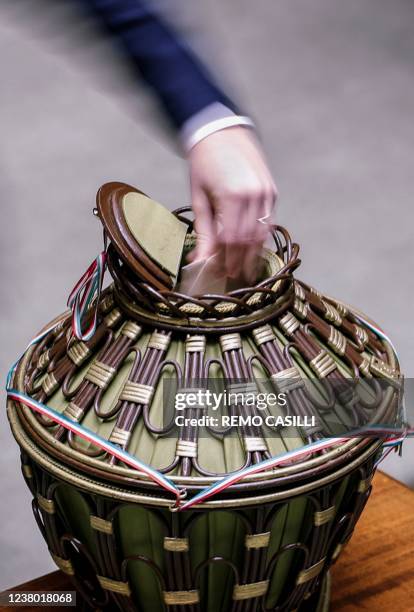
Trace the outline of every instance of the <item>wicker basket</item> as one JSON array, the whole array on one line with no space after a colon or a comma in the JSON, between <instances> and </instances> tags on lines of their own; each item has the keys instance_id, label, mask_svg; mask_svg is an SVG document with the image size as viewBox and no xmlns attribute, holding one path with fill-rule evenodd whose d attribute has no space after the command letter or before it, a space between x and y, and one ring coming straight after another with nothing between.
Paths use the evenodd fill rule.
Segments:
<instances>
[{"instance_id":1,"label":"wicker basket","mask_svg":"<svg viewBox=\"0 0 414 612\"><path fill-rule=\"evenodd\" d=\"M292 276L299 263L297 247L283 228L274 227L275 250L264 251L265 276L255 285L223 295L185 296L174 290L184 253L192 247L196 238L182 210L173 215L130 186L112 182L99 190L97 210L109 238L108 265L114 281L91 306L85 317L90 324L96 307L96 329L88 340L76 339L72 332L73 318L67 313L57 318L25 353L14 375L15 396L8 400L8 414L13 433L22 451L22 473L33 495L33 513L56 565L73 579L76 588L92 609L188 612L251 612L255 610L326 610L329 597L329 569L349 539L369 496L374 468L383 446L380 438L345 433L351 430L395 419L398 403L399 364L391 346L359 312L314 290ZM272 390L288 397L290 413L302 418L302 425L272 428L251 419L233 428L199 427L190 423L176 428L165 416L169 389L188 397L189 390L205 388L211 378L227 389ZM243 406L233 402L228 411L248 417L258 416L257 405ZM187 406L188 421L203 413L205 405ZM51 410L49 416L39 413L17 394ZM161 244L167 235L174 243L166 256ZM284 459L265 469L265 463L288 452ZM149 468L138 471L127 458ZM96 440L81 437L82 431L94 433ZM161 237L150 232L156 222ZM241 476L228 483L229 475ZM52 415L63 415L60 423ZM215 489L203 497L207 487Z\"/></svg>"}]
</instances>

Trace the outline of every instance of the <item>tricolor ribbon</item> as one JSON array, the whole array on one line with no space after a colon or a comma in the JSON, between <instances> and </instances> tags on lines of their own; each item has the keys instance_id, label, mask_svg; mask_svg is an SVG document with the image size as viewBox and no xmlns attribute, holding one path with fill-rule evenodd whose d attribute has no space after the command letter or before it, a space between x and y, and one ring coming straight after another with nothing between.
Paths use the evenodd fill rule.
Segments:
<instances>
[{"instance_id":1,"label":"tricolor ribbon","mask_svg":"<svg viewBox=\"0 0 414 612\"><path fill-rule=\"evenodd\" d=\"M287 461L297 460L311 453L319 452L344 443L352 437L365 436L368 434L376 434L385 436L384 447L390 447L384 455L379 460L376 465L385 458L394 447L400 445L407 436L414 434L414 430L381 427L374 426L372 427L364 427L360 429L349 432L346 437L338 437L325 439L308 444L298 449L284 452L278 455L238 471L220 480L214 484L204 489L198 494L186 502L180 505L179 510L184 511L206 501L212 496L222 492L231 486L236 484L248 476L279 467Z\"/></svg>"},{"instance_id":2,"label":"tricolor ribbon","mask_svg":"<svg viewBox=\"0 0 414 612\"><path fill-rule=\"evenodd\" d=\"M69 296L67 303L72 312L72 328L73 334L78 340L87 341L94 335L97 323L98 307L99 298L101 293L107 258L106 251L104 251L99 254L76 284ZM92 319L85 331L82 328L86 316L93 301L95 301L95 308Z\"/></svg>"},{"instance_id":3,"label":"tricolor ribbon","mask_svg":"<svg viewBox=\"0 0 414 612\"><path fill-rule=\"evenodd\" d=\"M61 413L41 403L14 389L9 389L7 393L8 399L28 407L33 411L47 417L57 424L62 426L67 430L72 432L83 439L126 464L149 477L154 482L175 496L178 505L182 497L182 492L173 482L158 471L145 464L120 447L112 443L91 430L67 417Z\"/></svg>"}]
</instances>

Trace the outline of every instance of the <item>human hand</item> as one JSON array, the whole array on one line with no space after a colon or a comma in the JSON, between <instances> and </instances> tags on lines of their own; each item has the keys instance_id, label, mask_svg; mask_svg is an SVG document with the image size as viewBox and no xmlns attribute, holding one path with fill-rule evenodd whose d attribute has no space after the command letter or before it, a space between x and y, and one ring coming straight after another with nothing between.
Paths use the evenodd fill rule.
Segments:
<instances>
[{"instance_id":1,"label":"human hand","mask_svg":"<svg viewBox=\"0 0 414 612\"><path fill-rule=\"evenodd\" d=\"M244 127L238 126L224 129L211 134L193 147L187 156L189 161L192 205L195 216L195 227L197 234L197 246L192 257L193 261L203 260L217 252L227 277L240 278L248 282L254 282L257 272L257 258L269 232L269 220L275 205L277 190L259 143L253 131Z\"/></svg>"}]
</instances>

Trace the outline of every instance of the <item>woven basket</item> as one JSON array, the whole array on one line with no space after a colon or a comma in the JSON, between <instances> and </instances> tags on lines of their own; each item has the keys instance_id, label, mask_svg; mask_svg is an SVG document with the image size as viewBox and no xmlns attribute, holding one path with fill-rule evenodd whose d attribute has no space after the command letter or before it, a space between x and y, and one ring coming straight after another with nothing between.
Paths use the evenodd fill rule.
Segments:
<instances>
[{"instance_id":1,"label":"woven basket","mask_svg":"<svg viewBox=\"0 0 414 612\"><path fill-rule=\"evenodd\" d=\"M22 357L14 375L15 392L51 409L51 416L40 415L16 395L8 401L8 415L14 436L22 450L22 473L33 495L33 513L56 565L73 579L76 588L92 609L188 612L251 612L255 610L326 610L329 597L329 569L349 539L369 496L374 469L382 448L382 439L366 435L347 435L348 431L394 420L397 412L400 372L394 350L365 316L340 302L327 297L292 276L299 263L297 247L283 228L274 227L274 250L263 251L265 274L258 284L223 295L185 296L175 290L185 252L194 246L195 236L182 208L173 216L130 186L112 182L99 191L97 210L109 238L108 265L114 280L87 312L86 323L91 322L96 307L98 324L90 340L80 340L73 337L71 315L67 312L56 319ZM251 421L232 428L177 426L166 418L167 397L205 387L212 378L223 388L274 391L287 397L290 413L302 418L302 425L273 428ZM179 490L178 500L148 472L135 470L126 457L139 461ZM153 231L154 221L174 241L167 258ZM109 450L78 434L81 428L110 443ZM236 401L228 410L257 417L257 405L240 408ZM252 469L286 452L291 453L269 469ZM203 406L187 407L185 414L194 419L203 412ZM228 475L242 475L220 490ZM202 497L205 489L216 485L215 495ZM63 425L52 417L63 414ZM128 453L120 457L111 448ZM201 501L190 505L197 495Z\"/></svg>"}]
</instances>

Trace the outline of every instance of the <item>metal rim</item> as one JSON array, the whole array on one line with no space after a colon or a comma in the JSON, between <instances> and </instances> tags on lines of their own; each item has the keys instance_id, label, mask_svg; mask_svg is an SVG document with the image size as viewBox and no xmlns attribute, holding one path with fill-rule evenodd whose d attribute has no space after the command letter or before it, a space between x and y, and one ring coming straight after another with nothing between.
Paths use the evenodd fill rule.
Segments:
<instances>
[{"instance_id":1,"label":"metal rim","mask_svg":"<svg viewBox=\"0 0 414 612\"><path fill-rule=\"evenodd\" d=\"M85 490L111 498L133 503L144 503L148 505L171 507L171 499L154 495L147 495L112 485L105 484L86 476L77 473L54 459L48 454L35 445L24 430L19 421L15 411L9 411L9 419L13 434L18 443L32 459L48 472L68 483ZM351 462L348 463L333 473L304 485L266 494L228 499L216 499L199 504L197 508L203 509L208 508L231 508L254 505L285 499L301 495L333 482L351 472L379 450L382 441L375 441L372 445Z\"/></svg>"}]
</instances>

